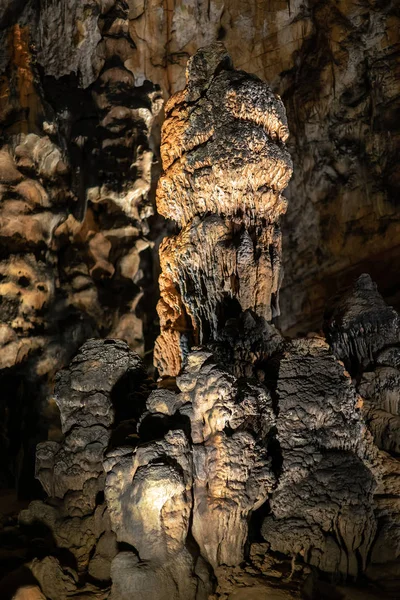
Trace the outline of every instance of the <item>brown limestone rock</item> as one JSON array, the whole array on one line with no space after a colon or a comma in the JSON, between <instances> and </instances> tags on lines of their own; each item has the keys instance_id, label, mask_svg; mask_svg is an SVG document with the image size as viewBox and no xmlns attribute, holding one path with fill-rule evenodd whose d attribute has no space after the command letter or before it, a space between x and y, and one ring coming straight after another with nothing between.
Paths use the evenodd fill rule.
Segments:
<instances>
[{"instance_id":1,"label":"brown limestone rock","mask_svg":"<svg viewBox=\"0 0 400 600\"><path fill-rule=\"evenodd\" d=\"M187 0L175 0L167 5L161 0L135 0L129 14L129 32L138 49L132 57L133 70L141 80L158 81L169 96L184 87L187 61L200 47L222 39L236 67L248 71L269 82L272 88L284 101L291 135L289 148L296 169L286 192L290 208L282 223L285 251L284 259L285 277L281 291L282 331L303 332L319 328L326 302L332 294L344 289L355 277L369 269L389 303L399 307L399 293L400 223L398 217L400 131L398 127L400 80L399 71L400 19L395 2L374 0L359 3L347 0L306 3L302 0L245 3L240 0L215 0L188 5Z\"/></svg>"},{"instance_id":2,"label":"brown limestone rock","mask_svg":"<svg viewBox=\"0 0 400 600\"><path fill-rule=\"evenodd\" d=\"M134 351L144 354L143 321L151 322L153 317L144 315L144 289L153 286L151 246L148 218L153 212L151 197L153 158L158 151L154 128L163 105L160 87L148 81L143 86L129 67L129 62L136 49L128 34L129 5L123 0L89 0L83 4L76 0L43 3L6 0L0 8L0 39L2 50L0 61L0 201L0 371L1 384L18 390L4 395L0 407L2 420L0 482L13 485L21 479L21 471L30 468L36 443L46 438L49 429L59 438L51 400L55 373L66 365L85 341L93 337L124 339ZM28 492L33 485L26 477Z\"/></svg>"},{"instance_id":3,"label":"brown limestone rock","mask_svg":"<svg viewBox=\"0 0 400 600\"><path fill-rule=\"evenodd\" d=\"M186 348L214 340L227 319L249 309L268 321L279 313L278 293L281 280L281 236L278 217L286 211L286 201L281 194L289 181L292 171L291 159L285 147L288 131L284 107L279 97L275 96L269 86L256 77L234 69L222 43L216 43L197 52L188 63L186 88L171 98L166 105L166 118L162 131L161 153L164 171L157 188L157 208L160 213L173 220L182 228L179 234L164 241L160 249L161 268L159 312L161 332L155 348L155 363L161 375L177 375L184 363ZM167 353L163 351L173 339L175 344Z\"/></svg>"}]
</instances>

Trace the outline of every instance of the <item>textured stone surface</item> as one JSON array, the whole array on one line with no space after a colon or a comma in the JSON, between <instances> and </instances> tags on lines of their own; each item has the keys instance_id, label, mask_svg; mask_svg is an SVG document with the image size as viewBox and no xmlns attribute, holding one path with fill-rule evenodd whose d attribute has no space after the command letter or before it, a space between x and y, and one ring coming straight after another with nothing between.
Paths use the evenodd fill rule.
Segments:
<instances>
[{"instance_id":1,"label":"textured stone surface","mask_svg":"<svg viewBox=\"0 0 400 600\"><path fill-rule=\"evenodd\" d=\"M377 524L377 531L370 553L370 560L366 571L368 578L385 590L388 595L398 593L398 558L400 554L400 535L399 486L400 464L398 458L399 441L398 434L399 417L398 412L398 399L400 395L399 364L400 350L399 327L399 316L393 308L385 304L376 287L367 275L362 275L344 295L343 299L337 299L329 309L327 315L326 329L334 351L348 364L362 398L362 410L365 421L380 451L377 456L379 467L378 487L375 491L375 516Z\"/></svg>"},{"instance_id":2,"label":"textured stone surface","mask_svg":"<svg viewBox=\"0 0 400 600\"><path fill-rule=\"evenodd\" d=\"M282 325L284 329L307 331L320 325L326 299L349 284L353 278L368 270L386 297L393 297L398 302L399 221L397 216L399 136L398 121L399 99L399 16L396 3L373 0L357 3L348 1L304 2L300 0L257 3L232 0L189 3L182 0L175 0L166 6L159 0L144 4L141 0L133 2L130 13L130 35L139 49L133 58L134 69L140 78L159 82L170 94L184 87L187 60L197 49L218 39L223 41L237 68L252 72L270 83L273 90L281 96L285 104L291 137L288 143L294 165L294 176L287 190L289 208L282 225L283 231L285 277L281 291Z\"/></svg>"},{"instance_id":3,"label":"textured stone surface","mask_svg":"<svg viewBox=\"0 0 400 600\"><path fill-rule=\"evenodd\" d=\"M58 435L38 449L38 475L52 499L33 503L19 518L36 557L28 565L48 598L160 598L182 600L215 598L397 598L400 556L398 437L398 315L386 307L368 278L361 278L345 300L333 306L326 329L333 355L322 338L314 336L287 343L267 320L276 315L281 278L280 233L275 223L287 204L279 195L290 175L290 160L283 145L287 132L283 107L264 83L232 70L224 49L199 52L189 65L189 85L168 103L162 152L165 170L159 189L159 210L172 215L182 231L162 247L161 318L164 330L155 351L160 372L183 375L164 380L145 404L144 372L125 344L90 342L59 381L57 397L65 439ZM318 321L324 296L342 284L369 257L376 257L380 278L396 288L390 269L398 228L393 199L397 188L396 51L398 17L391 3L342 3L238 5L236 1L199 3L86 2L85 7L66 0L58 5L10 2L0 17L5 76L1 79L1 122L4 132L0 160L4 209L0 217L6 250L2 255L2 356L7 367L20 363L24 378L17 384L18 370L4 378L7 400L1 434L7 448L11 406L15 416L27 395L23 384L49 378L83 340L93 335L116 335L140 350L142 334L138 308L145 256L154 121L160 108L159 90L145 80L144 72L159 74L165 88L181 87L188 49L204 39L225 38L234 58L266 75L287 103L294 138L290 145L298 169L289 192L287 282L282 327ZM140 371L139 378L125 379L126 370ZM108 473L103 501L103 467ZM346 584L335 588L338 574Z\"/></svg>"},{"instance_id":4,"label":"textured stone surface","mask_svg":"<svg viewBox=\"0 0 400 600\"><path fill-rule=\"evenodd\" d=\"M376 486L374 472L375 452L360 413L361 402L356 393L349 376L331 353L325 341L321 337L297 340L288 346L279 362L276 389L279 411L277 422L277 435L282 461L282 470L278 485L270 502L271 514L264 522L262 529L263 537L270 542L272 549L288 554L303 556L306 562L314 565L327 572L341 572L355 577L365 567L368 554L376 532L373 508L373 493Z\"/></svg>"},{"instance_id":5,"label":"textured stone surface","mask_svg":"<svg viewBox=\"0 0 400 600\"><path fill-rule=\"evenodd\" d=\"M89 0L83 5L75 0L41 3L3 0L1 13L0 98L0 123L2 130L0 170L2 203L0 226L5 233L2 266L10 282L10 248L20 270L30 272L30 293L17 285L7 292L2 311L1 344L3 365L22 365L13 376L35 381L52 376L88 337L109 335L127 340L132 348L143 352L143 323L150 338L157 334L153 325L157 260L151 257L146 219L152 211L147 196L151 186L151 168L159 142L160 86L166 98L184 86L188 57L206 43L223 40L237 68L253 71L283 97L292 134L288 142L296 173L288 188L289 211L283 222L285 277L281 294L281 327L291 332L319 328L325 299L363 271L369 271L384 295L398 303L399 228L396 209L398 150L398 72L399 16L394 2L305 2L241 3L236 0L189 3L176 0L166 5L158 0ZM182 340L170 330L160 342L160 354L178 353ZM4 456L11 445L10 471L1 475L10 484L18 472L13 444L6 440L2 445ZM33 137L45 151L44 170L28 156ZM249 106L230 96L230 110L247 118ZM24 319L23 331L10 326L18 307ZM13 152L21 141L23 150L16 173ZM43 281L52 292L44 299L36 290ZM48 167L59 162L54 180L48 181ZM158 238L162 225L153 222L152 238ZM34 396L48 398L49 391L45 385ZM205 160L199 147L188 152ZM33 306L26 301L20 308L21 298L34 298ZM13 169L20 182L8 180ZM253 82L249 89L257 97L257 85ZM181 136L182 148L189 141ZM55 150L47 154L49 142ZM55 224L69 216L57 229ZM241 133L245 139L246 122Z\"/></svg>"},{"instance_id":6,"label":"textured stone surface","mask_svg":"<svg viewBox=\"0 0 400 600\"><path fill-rule=\"evenodd\" d=\"M178 235L165 239L160 248L160 300L157 308L160 319L161 333L155 348L155 364L161 375L177 375L190 345L212 341L229 316L237 316L242 311L250 309L268 321L279 313L278 292L281 279L281 240L279 218L286 208L286 201L281 194L291 176L292 163L284 144L288 136L286 117L282 102L263 81L240 71L235 71L223 45L218 43L198 51L188 64L186 88L170 98L165 107L166 119L163 125L161 151L164 171L157 187L157 208L160 213L176 222L182 229Z\"/></svg>"},{"instance_id":7,"label":"textured stone surface","mask_svg":"<svg viewBox=\"0 0 400 600\"><path fill-rule=\"evenodd\" d=\"M34 501L19 516L20 525L28 533L36 529L51 536L55 554L33 562L30 568L48 598L57 600L81 593L94 594L96 598L107 597L102 587L107 587L111 574L111 563L117 552L118 529L111 530L110 519L111 503L109 509L104 501L104 454L112 443L112 431L124 417L134 419L144 408L143 388L147 377L141 359L131 351L125 342L118 340L90 340L84 344L67 369L58 374L56 383L55 396L60 412L62 429L64 436L61 442L48 441L38 444L36 458L36 474L49 498L46 502ZM72 567L65 557L69 555L73 557ZM86 586L89 575L91 583Z\"/></svg>"},{"instance_id":8,"label":"textured stone surface","mask_svg":"<svg viewBox=\"0 0 400 600\"><path fill-rule=\"evenodd\" d=\"M126 340L132 349L144 354L142 310L143 288L151 284L151 244L147 219L154 212L149 198L153 157L152 129L163 103L159 87L150 83L138 85L128 63L135 47L127 34L129 6L123 1L107 2L64 0L56 3L3 2L1 11L0 108L1 139L0 144L0 280L0 378L22 382L19 401L26 420L39 420L36 440L19 442L21 423L13 417L5 418L4 435L1 444L4 466L0 467L0 479L10 486L21 477L16 456L25 451L24 464L32 464L32 447L37 440L45 438L49 426L57 428L50 400L55 372L66 365L82 343L91 337L114 337ZM3 399L2 413L13 413L15 391Z\"/></svg>"},{"instance_id":9,"label":"textured stone surface","mask_svg":"<svg viewBox=\"0 0 400 600\"><path fill-rule=\"evenodd\" d=\"M362 274L354 283L344 295L331 302L325 313L324 328L328 339L336 355L343 360L350 371L356 373L357 369L364 370L376 360L381 350L400 341L400 318L398 313L391 307L386 304L377 289L376 285L367 274ZM385 359L383 354L379 360L380 364L385 364ZM387 348L386 354L390 353L390 348ZM389 364L392 359L388 355ZM397 351L393 349L391 353Z\"/></svg>"},{"instance_id":10,"label":"textured stone surface","mask_svg":"<svg viewBox=\"0 0 400 600\"><path fill-rule=\"evenodd\" d=\"M266 501L275 483L268 448L268 439L275 422L271 399L266 389L260 384L239 381L215 363L210 352L198 351L190 354L187 368L177 381L180 391L178 395L166 389L155 390L149 397L139 428L139 435L158 437L164 429L166 433L159 439L139 446L135 449L117 448L108 453L104 465L107 472L105 494L113 530L117 533L118 541L130 544L138 552L140 563L135 555L118 555L113 562L113 594L125 596L131 580L135 590L145 595L159 588L164 577L170 580L159 597L196 598L196 587L204 592L211 589L209 566L201 573L202 562L215 568L220 565L238 565L243 559L250 514ZM195 559L188 551L191 547L189 528L198 548ZM175 589L172 581L179 581L182 586Z\"/></svg>"}]
</instances>

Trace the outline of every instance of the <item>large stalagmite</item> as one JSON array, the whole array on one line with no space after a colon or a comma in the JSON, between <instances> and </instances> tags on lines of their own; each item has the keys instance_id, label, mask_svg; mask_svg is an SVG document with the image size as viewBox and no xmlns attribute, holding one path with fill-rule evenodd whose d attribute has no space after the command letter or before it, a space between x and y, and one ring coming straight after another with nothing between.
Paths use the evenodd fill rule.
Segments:
<instances>
[{"instance_id":1,"label":"large stalagmite","mask_svg":"<svg viewBox=\"0 0 400 600\"><path fill-rule=\"evenodd\" d=\"M200 50L189 63L187 87L167 103L161 151L165 170L158 187L158 210L174 219L182 230L164 242L160 250L162 267L159 310L162 331L155 348L155 362L162 375L176 376L177 392L163 387L149 395L137 432L146 443L131 450L116 448L109 453L104 464L107 472L105 491L112 525L120 542L130 543L138 553L121 552L113 561L112 598L129 598L129 589L135 589L144 598L200 599L216 584L217 598L236 598L239 589L260 598L276 593L288 598L300 597L309 564L324 573L357 578L365 568L377 528L373 510L377 455L360 413L360 400L342 363L337 361L324 340L318 336L287 343L269 323L277 302L281 274L279 216L286 206L281 192L291 174L291 162L283 144L288 132L282 104L260 80L234 70L222 44ZM276 565L283 555L292 563L292 575L276 588ZM254 570L260 553L265 564Z\"/></svg>"},{"instance_id":2,"label":"large stalagmite","mask_svg":"<svg viewBox=\"0 0 400 600\"><path fill-rule=\"evenodd\" d=\"M164 170L157 189L157 208L162 215L175 221L180 229L179 234L164 241L160 249L161 264L159 313L161 330L155 349L155 364L162 375L178 375L190 346L214 340L227 319L250 309L268 321L279 313L278 295L281 278L281 236L278 217L286 210L286 201L281 193L289 181L292 171L291 159L285 147L288 131L285 111L280 98L274 95L268 85L254 76L234 70L230 58L222 44L215 44L200 51L187 63L187 87L170 98L166 105L166 119L163 125L161 153Z\"/></svg>"}]
</instances>

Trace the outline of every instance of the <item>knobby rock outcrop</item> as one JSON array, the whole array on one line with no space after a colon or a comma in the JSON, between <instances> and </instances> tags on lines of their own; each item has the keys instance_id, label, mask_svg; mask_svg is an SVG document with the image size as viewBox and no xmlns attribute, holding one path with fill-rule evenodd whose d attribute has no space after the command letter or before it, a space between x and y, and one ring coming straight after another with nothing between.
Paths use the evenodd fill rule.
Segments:
<instances>
[{"instance_id":1,"label":"knobby rock outcrop","mask_svg":"<svg viewBox=\"0 0 400 600\"><path fill-rule=\"evenodd\" d=\"M133 350L144 353L143 320L140 305L145 287L152 284L148 218L154 211L149 199L154 154L153 127L164 104L160 87L149 82L138 85L128 61L136 48L127 35L129 8L125 1L81 3L71 0L55 3L11 2L0 18L1 59L0 156L0 301L0 378L8 392L0 408L4 426L0 440L0 481L9 488L20 479L16 457L23 449L29 463L33 444L47 433L45 429L52 425L51 397L55 373L66 365L82 344L91 337L109 337L125 339ZM36 434L28 433L30 420L37 422Z\"/></svg>"}]
</instances>

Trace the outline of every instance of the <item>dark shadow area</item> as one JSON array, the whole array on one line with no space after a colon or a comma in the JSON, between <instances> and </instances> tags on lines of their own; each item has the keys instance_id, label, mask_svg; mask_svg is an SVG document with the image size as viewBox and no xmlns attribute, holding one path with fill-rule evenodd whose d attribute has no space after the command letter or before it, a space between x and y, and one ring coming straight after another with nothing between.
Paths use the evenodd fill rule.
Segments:
<instances>
[{"instance_id":1,"label":"dark shadow area","mask_svg":"<svg viewBox=\"0 0 400 600\"><path fill-rule=\"evenodd\" d=\"M40 406L43 395L44 385L40 380L33 380L29 374L29 369L25 364L25 368L21 367L3 370L0 375L0 388L2 392L0 400L0 489L16 488L19 498L30 499L43 497L41 486L34 478L35 452L37 443L47 438L47 426L40 417Z\"/></svg>"},{"instance_id":2,"label":"dark shadow area","mask_svg":"<svg viewBox=\"0 0 400 600\"><path fill-rule=\"evenodd\" d=\"M246 547L245 554L248 555L249 548L252 543L261 543L265 541L261 533L261 529L263 522L265 518L270 512L270 505L268 499L265 503L251 514L248 526L248 538L246 543Z\"/></svg>"},{"instance_id":3,"label":"dark shadow area","mask_svg":"<svg viewBox=\"0 0 400 600\"><path fill-rule=\"evenodd\" d=\"M242 313L242 309L240 304L237 298L233 298L227 295L226 295L217 307L216 312L218 320L218 330L224 329L223 328L229 319L238 319Z\"/></svg>"},{"instance_id":4,"label":"dark shadow area","mask_svg":"<svg viewBox=\"0 0 400 600\"><path fill-rule=\"evenodd\" d=\"M148 442L163 438L165 434L172 430L183 430L188 438L191 439L191 424L188 416L177 413L171 416L159 414L153 414L149 415L140 423L139 434L141 442Z\"/></svg>"},{"instance_id":5,"label":"dark shadow area","mask_svg":"<svg viewBox=\"0 0 400 600\"><path fill-rule=\"evenodd\" d=\"M116 427L123 421L134 419L137 421L145 409L146 400L151 390L149 389L147 377L145 371L132 370L127 371L118 381L114 386L111 393L110 398L115 410L115 416L114 423Z\"/></svg>"},{"instance_id":6,"label":"dark shadow area","mask_svg":"<svg viewBox=\"0 0 400 600\"><path fill-rule=\"evenodd\" d=\"M77 571L77 562L75 556L68 549L58 547L51 530L44 522L38 521L34 521L28 525L24 524L20 524L20 531L26 538L27 560L31 560L34 558L42 559L49 555L56 556L62 565Z\"/></svg>"},{"instance_id":7,"label":"dark shadow area","mask_svg":"<svg viewBox=\"0 0 400 600\"><path fill-rule=\"evenodd\" d=\"M12 599L19 588L26 586L39 586L38 582L27 567L23 566L12 572L0 581L0 598L3 600L12 600Z\"/></svg>"}]
</instances>

